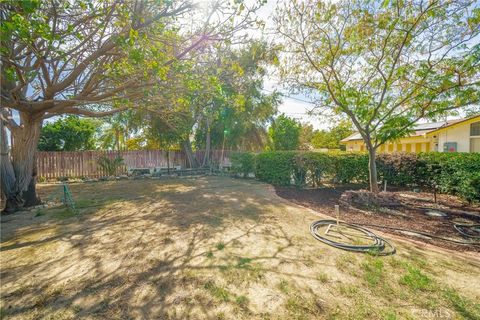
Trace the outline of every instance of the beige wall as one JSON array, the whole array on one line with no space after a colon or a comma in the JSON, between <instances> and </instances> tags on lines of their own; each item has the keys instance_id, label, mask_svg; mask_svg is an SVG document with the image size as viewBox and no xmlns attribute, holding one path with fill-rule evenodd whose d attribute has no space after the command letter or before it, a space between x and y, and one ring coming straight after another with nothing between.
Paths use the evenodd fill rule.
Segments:
<instances>
[{"instance_id":1,"label":"beige wall","mask_svg":"<svg viewBox=\"0 0 480 320\"><path fill-rule=\"evenodd\" d=\"M360 149L363 147L364 149L364 145L363 141L350 141L345 143L346 145L346 151L364 151Z\"/></svg>"},{"instance_id":2,"label":"beige wall","mask_svg":"<svg viewBox=\"0 0 480 320\"><path fill-rule=\"evenodd\" d=\"M390 153L395 152L425 152L434 151L434 146L433 139L421 136L417 137L404 138L394 142L385 144L377 150L381 153L386 152ZM351 141L346 143L346 151L366 151L363 141Z\"/></svg>"},{"instance_id":3,"label":"beige wall","mask_svg":"<svg viewBox=\"0 0 480 320\"><path fill-rule=\"evenodd\" d=\"M451 128L447 128L437 133L432 133L437 137L438 141L438 151L443 153L443 146L445 142L457 142L457 152L470 152L470 123L465 124L460 124L456 126L452 126Z\"/></svg>"},{"instance_id":4,"label":"beige wall","mask_svg":"<svg viewBox=\"0 0 480 320\"><path fill-rule=\"evenodd\" d=\"M445 142L457 142L457 152L470 152L472 141L470 135L470 124L478 120L478 118L446 128L437 132L433 132L425 135L412 137L403 138L397 141L391 143L387 143L379 148L377 152L425 152L436 151L443 152L443 147ZM345 143L347 151L366 151L364 145L363 141L357 140L359 141L350 141Z\"/></svg>"}]
</instances>

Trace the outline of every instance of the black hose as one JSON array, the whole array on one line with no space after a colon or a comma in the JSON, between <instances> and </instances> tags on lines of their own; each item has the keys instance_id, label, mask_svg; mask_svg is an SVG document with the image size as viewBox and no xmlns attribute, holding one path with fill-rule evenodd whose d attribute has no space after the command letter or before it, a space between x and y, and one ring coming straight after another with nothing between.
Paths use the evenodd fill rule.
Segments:
<instances>
[{"instance_id":1,"label":"black hose","mask_svg":"<svg viewBox=\"0 0 480 320\"><path fill-rule=\"evenodd\" d=\"M480 228L480 224L464 224L456 223L455 222L454 227L458 232L464 236L469 238L480 239L480 233L477 231L472 231L475 232L479 235L474 235L470 233L466 232L466 230L473 229L471 230L476 230L473 228Z\"/></svg>"},{"instance_id":2,"label":"black hose","mask_svg":"<svg viewBox=\"0 0 480 320\"><path fill-rule=\"evenodd\" d=\"M476 245L476 246L480 245L480 243L468 242L456 240L435 235L419 231L412 230L394 227L383 226L379 225L371 224L366 224L358 223L358 225L375 228L380 228L393 230L407 232L421 235L426 236L431 238L435 238L441 240L450 242L463 245Z\"/></svg>"},{"instance_id":3,"label":"black hose","mask_svg":"<svg viewBox=\"0 0 480 320\"><path fill-rule=\"evenodd\" d=\"M318 231L319 227L327 225L338 225L336 220L319 220L312 223L310 227L310 231L313 237L318 240L334 247L344 250L358 252L371 253L379 255L387 255L394 254L397 250L388 241L383 238L376 235L372 232L368 230L357 225L341 222L338 223L340 225L349 229L357 231L364 235L364 237L371 240L372 244L363 245L359 245L349 244L338 242L327 238L320 235Z\"/></svg>"}]
</instances>

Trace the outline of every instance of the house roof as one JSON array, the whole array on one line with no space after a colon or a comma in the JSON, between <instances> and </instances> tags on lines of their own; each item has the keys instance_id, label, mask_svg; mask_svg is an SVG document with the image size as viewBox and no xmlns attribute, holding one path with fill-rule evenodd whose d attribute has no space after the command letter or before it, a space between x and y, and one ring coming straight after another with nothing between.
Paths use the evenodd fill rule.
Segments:
<instances>
[{"instance_id":1,"label":"house roof","mask_svg":"<svg viewBox=\"0 0 480 320\"><path fill-rule=\"evenodd\" d=\"M429 134L441 130L445 129L445 128L449 127L465 122L469 121L473 121L480 120L480 114L469 117L460 119L459 119L448 121L449 122L445 125L441 127L435 129L428 132Z\"/></svg>"},{"instance_id":2,"label":"house roof","mask_svg":"<svg viewBox=\"0 0 480 320\"><path fill-rule=\"evenodd\" d=\"M457 124L477 118L480 119L480 113L479 115L475 115L471 117L451 120L443 121L440 122L424 123L417 124L412 128L413 132L408 136L411 137L420 136L440 130ZM341 140L340 142L346 142L359 140L363 140L361 133L356 132L351 135Z\"/></svg>"}]
</instances>

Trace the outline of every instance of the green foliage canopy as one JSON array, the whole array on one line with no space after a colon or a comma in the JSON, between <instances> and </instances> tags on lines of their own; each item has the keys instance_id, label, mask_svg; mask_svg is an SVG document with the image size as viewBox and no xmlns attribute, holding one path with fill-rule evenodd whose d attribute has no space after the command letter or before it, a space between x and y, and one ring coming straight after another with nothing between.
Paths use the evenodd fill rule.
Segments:
<instances>
[{"instance_id":1,"label":"green foliage canopy","mask_svg":"<svg viewBox=\"0 0 480 320\"><path fill-rule=\"evenodd\" d=\"M340 149L340 141L348 136L353 133L352 126L349 121L340 121L337 125L333 126L330 130L319 130L314 132L311 138L310 142L313 147L317 149L321 148L336 149Z\"/></svg>"},{"instance_id":2,"label":"green foliage canopy","mask_svg":"<svg viewBox=\"0 0 480 320\"><path fill-rule=\"evenodd\" d=\"M275 119L269 129L268 133L271 140L273 150L294 150L298 149L300 142L300 135L301 127L300 123L293 119L282 114L277 118Z\"/></svg>"},{"instance_id":3,"label":"green foliage canopy","mask_svg":"<svg viewBox=\"0 0 480 320\"><path fill-rule=\"evenodd\" d=\"M267 143L266 124L277 111L277 107L280 102L278 93L266 94L262 91L264 77L266 73L266 65L275 60L275 54L265 43L255 41L236 49L229 46L219 47L204 71L216 88L216 91L208 90L211 94L198 97L197 101L205 105L201 113L204 121L200 121L198 129L195 134L195 145L200 148L204 148L207 132L211 133L211 147L220 149L225 141L225 148L233 150L259 150Z\"/></svg>"},{"instance_id":4,"label":"green foliage canopy","mask_svg":"<svg viewBox=\"0 0 480 320\"><path fill-rule=\"evenodd\" d=\"M77 117L79 116L66 116L68 117L61 118L52 123L45 124L42 128L38 148L41 151L70 151L93 150L96 144L95 137L98 125L98 121Z\"/></svg>"}]
</instances>

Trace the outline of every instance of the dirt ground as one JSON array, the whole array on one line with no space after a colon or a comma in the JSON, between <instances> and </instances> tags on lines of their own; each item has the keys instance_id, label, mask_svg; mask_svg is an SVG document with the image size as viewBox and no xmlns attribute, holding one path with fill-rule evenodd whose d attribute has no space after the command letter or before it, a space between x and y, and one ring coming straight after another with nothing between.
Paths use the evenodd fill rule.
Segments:
<instances>
[{"instance_id":1,"label":"dirt ground","mask_svg":"<svg viewBox=\"0 0 480 320\"><path fill-rule=\"evenodd\" d=\"M454 227L454 223L471 224L480 224L480 206L466 204L456 197L442 194L438 194L436 204L431 193L400 190L388 194L398 201L398 205L372 209L347 206L342 206L340 219L352 223L383 226L387 228L374 228L383 230L389 233L396 233L405 237L460 251L473 251L480 252L480 240L463 236ZM293 187L276 187L276 193L283 198L327 215L335 217L334 205L338 204L342 193L348 190L360 188L355 185L350 185L313 189L301 189ZM394 230L389 228L396 228L420 232L423 234L414 234L403 231ZM444 216L427 215L430 212L443 214ZM443 238L452 240L457 242L452 242L438 238ZM436 237L425 237L426 233ZM458 242L466 242L460 245Z\"/></svg>"},{"instance_id":2,"label":"dirt ground","mask_svg":"<svg viewBox=\"0 0 480 320\"><path fill-rule=\"evenodd\" d=\"M71 184L71 190L81 215L76 216L63 208L45 209L2 217L0 254L1 268L1 318L10 319L480 319L480 258L477 253L448 250L383 233L398 248L395 256L379 257L342 251L317 242L309 233L309 224L325 216L281 198L271 186L259 182L221 177L197 177L185 179L117 181L93 183ZM56 192L60 185L40 185L39 190L44 199Z\"/></svg>"}]
</instances>

